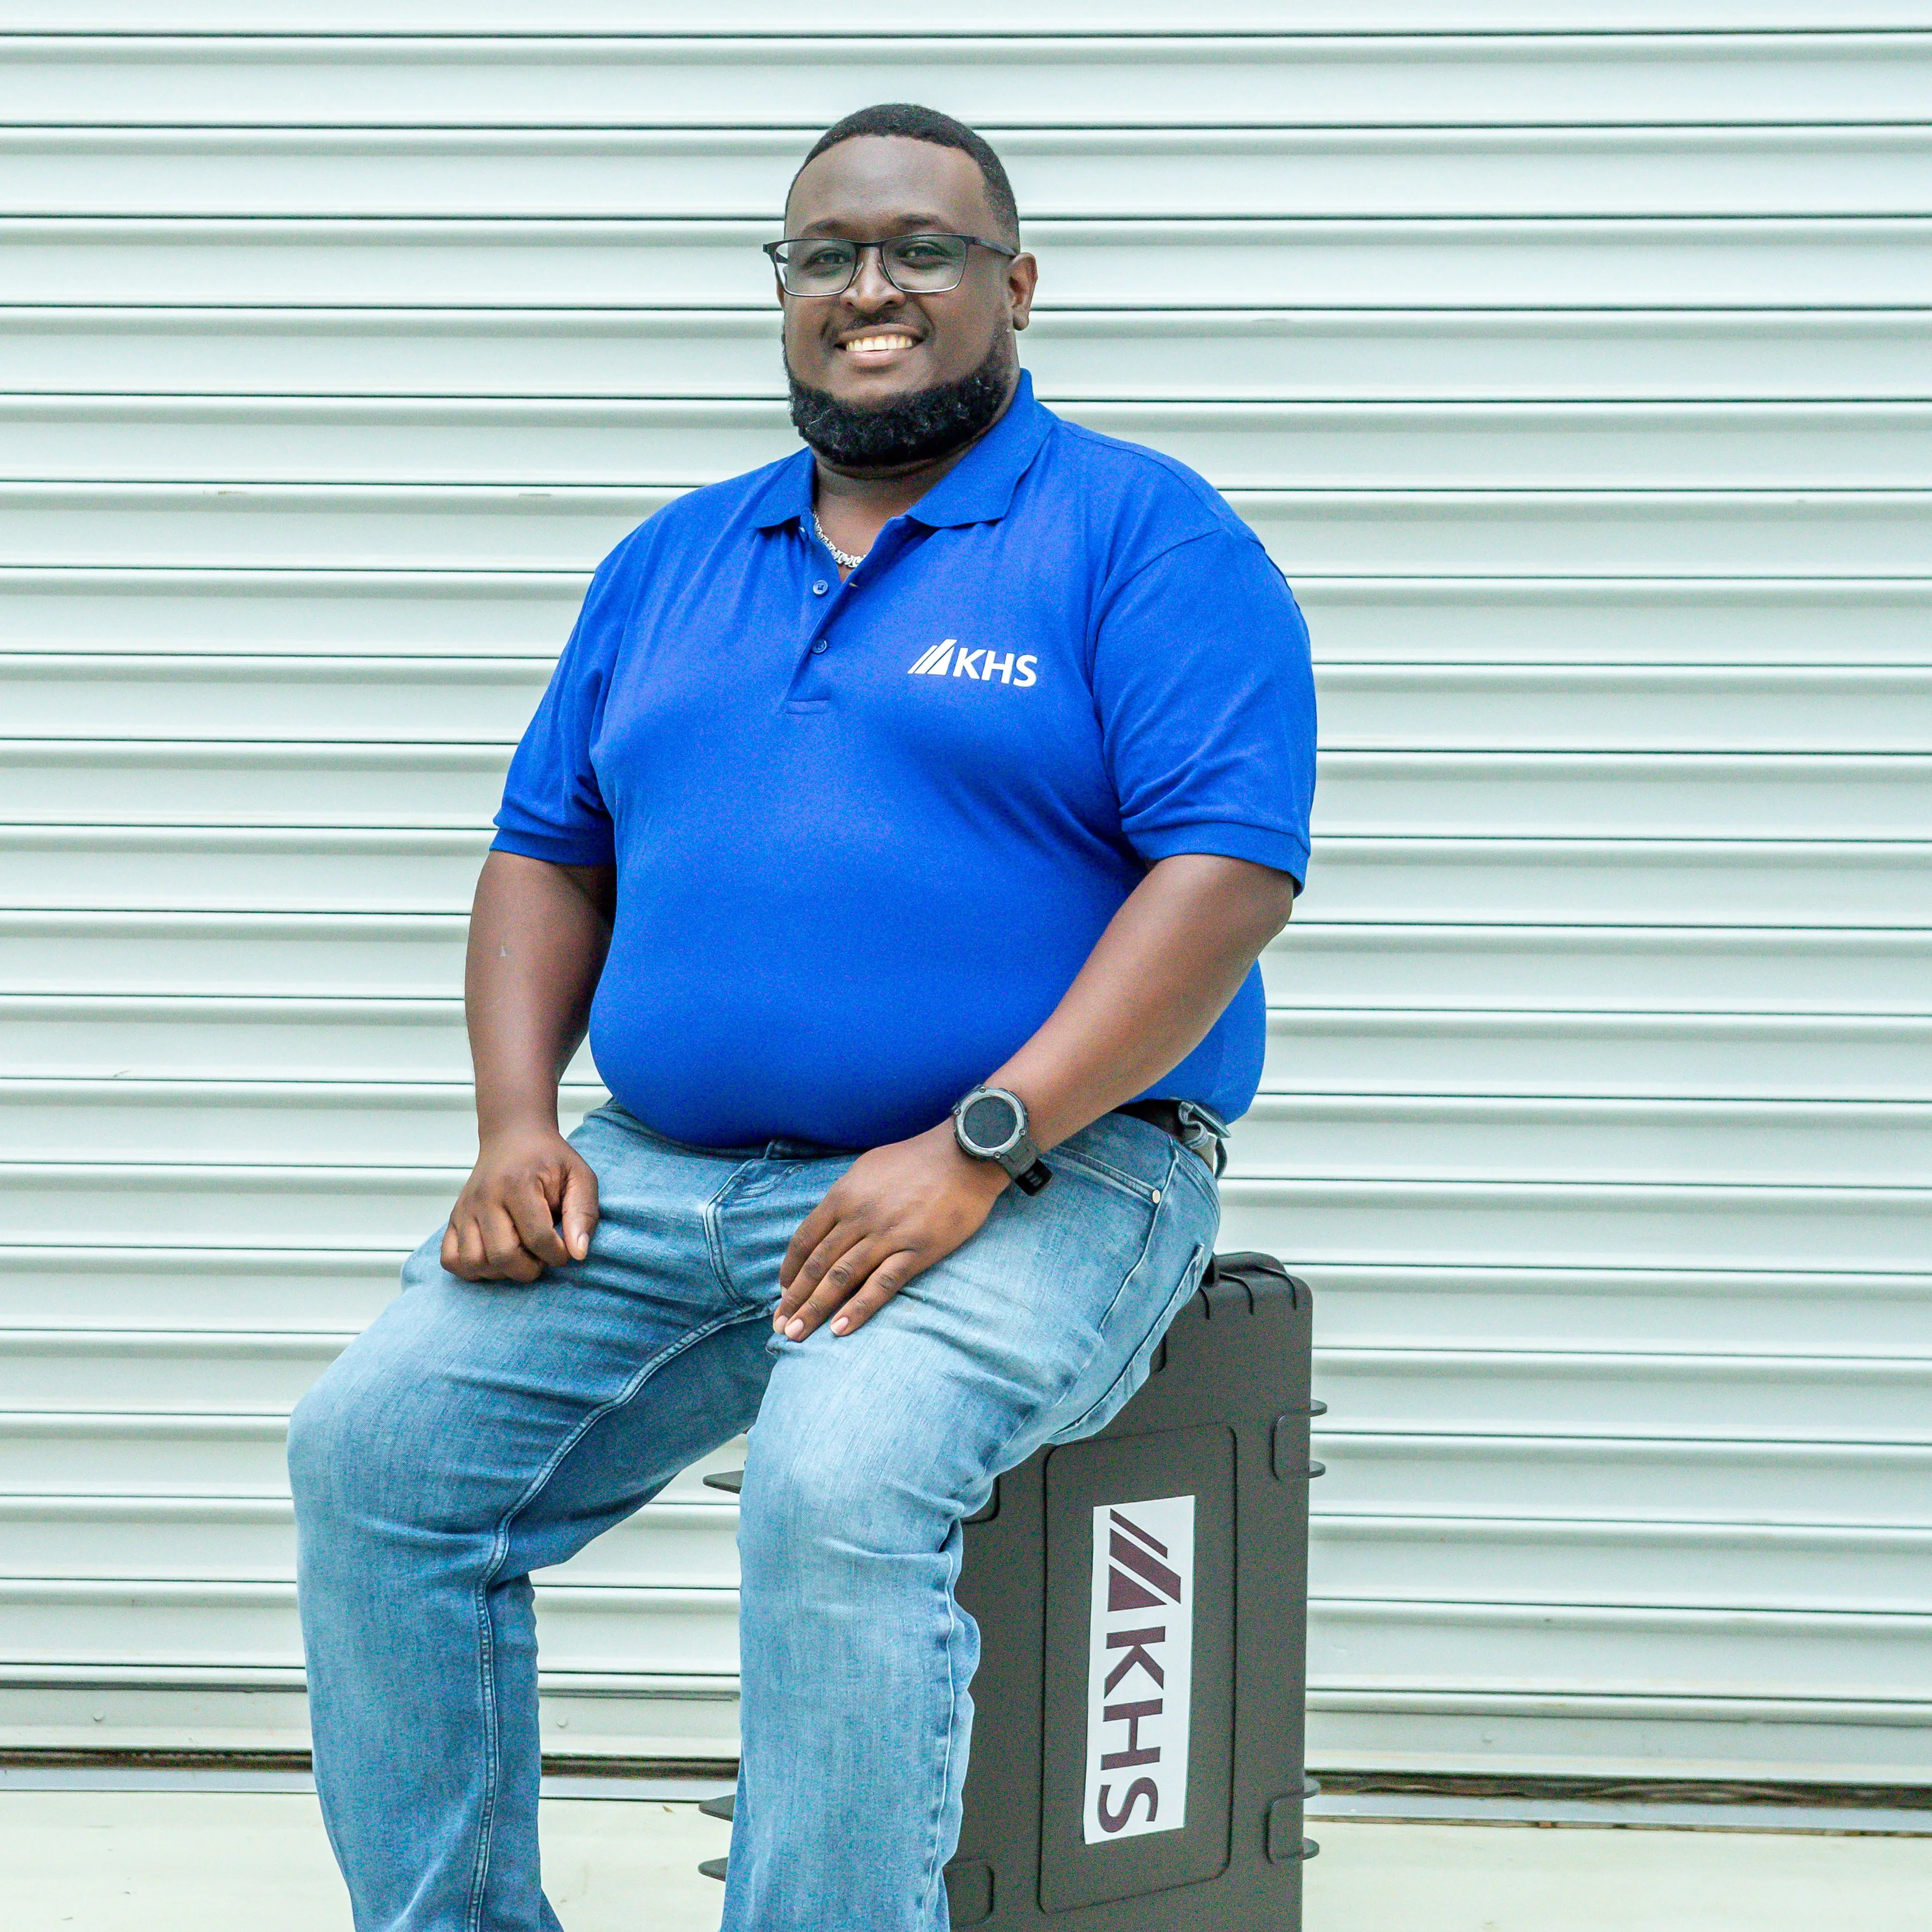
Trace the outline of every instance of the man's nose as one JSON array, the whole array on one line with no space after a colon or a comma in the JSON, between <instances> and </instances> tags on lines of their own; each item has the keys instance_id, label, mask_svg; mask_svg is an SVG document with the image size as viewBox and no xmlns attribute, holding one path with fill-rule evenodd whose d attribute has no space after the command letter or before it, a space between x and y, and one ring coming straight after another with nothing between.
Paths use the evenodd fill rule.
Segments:
<instances>
[{"instance_id":1,"label":"man's nose","mask_svg":"<svg viewBox=\"0 0 1932 1932\"><path fill-rule=\"evenodd\" d=\"M872 310L892 305L901 300L900 294L884 272L881 250L876 244L862 247L854 279L846 293L848 300L854 306Z\"/></svg>"}]
</instances>

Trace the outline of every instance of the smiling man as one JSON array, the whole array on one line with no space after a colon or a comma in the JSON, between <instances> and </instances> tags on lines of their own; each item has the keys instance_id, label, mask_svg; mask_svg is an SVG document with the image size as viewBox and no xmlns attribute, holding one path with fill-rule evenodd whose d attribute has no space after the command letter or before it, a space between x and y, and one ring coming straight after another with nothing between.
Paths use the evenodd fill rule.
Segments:
<instances>
[{"instance_id":1,"label":"smiling man","mask_svg":"<svg viewBox=\"0 0 1932 1932\"><path fill-rule=\"evenodd\" d=\"M968 1754L976 1633L954 1600L963 1519L1038 1447L1098 1430L1130 1396L1214 1246L1222 1126L1252 1100L1264 1045L1258 952L1285 923L1306 862L1314 718L1306 633L1282 578L1219 496L1178 463L1066 424L1036 401L1016 354L1036 280L1004 170L982 140L944 115L905 106L866 110L827 132L794 181L775 262L798 454L686 497L642 526L604 562L512 767L474 907L467 985L480 1154L452 1215L405 1267L403 1292L302 1403L290 1436L317 1783L362 1932L532 1932L556 1924L538 1887L536 1652L530 1579L632 1514L692 1461L749 1427L740 1532L742 1761L724 1918L727 1932L940 1932ZM562 1137L557 1082L586 1028L612 1102ZM576 1670L726 1668L696 1633L653 1658L578 1652Z\"/></svg>"}]
</instances>

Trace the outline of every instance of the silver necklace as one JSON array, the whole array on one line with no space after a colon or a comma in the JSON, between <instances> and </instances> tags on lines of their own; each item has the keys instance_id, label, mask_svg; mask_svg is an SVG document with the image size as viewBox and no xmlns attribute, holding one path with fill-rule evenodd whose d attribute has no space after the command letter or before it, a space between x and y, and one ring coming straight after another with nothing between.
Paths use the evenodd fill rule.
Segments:
<instances>
[{"instance_id":1,"label":"silver necklace","mask_svg":"<svg viewBox=\"0 0 1932 1932\"><path fill-rule=\"evenodd\" d=\"M856 568L863 560L864 554L852 554L842 550L829 538L814 508L812 514L812 522L815 533L841 568L848 572Z\"/></svg>"}]
</instances>

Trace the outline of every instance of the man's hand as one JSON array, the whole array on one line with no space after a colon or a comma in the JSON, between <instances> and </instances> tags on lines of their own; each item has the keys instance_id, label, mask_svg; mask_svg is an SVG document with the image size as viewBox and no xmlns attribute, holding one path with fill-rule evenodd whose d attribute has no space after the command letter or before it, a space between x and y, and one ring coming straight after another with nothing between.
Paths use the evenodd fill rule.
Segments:
<instances>
[{"instance_id":1,"label":"man's hand","mask_svg":"<svg viewBox=\"0 0 1932 1932\"><path fill-rule=\"evenodd\" d=\"M793 1340L802 1340L830 1318L835 1335L854 1333L912 1279L958 1248L982 1226L1008 1178L996 1162L971 1160L958 1150L950 1119L913 1138L870 1150L859 1158L798 1227L780 1268L781 1297L773 1325Z\"/></svg>"},{"instance_id":2,"label":"man's hand","mask_svg":"<svg viewBox=\"0 0 1932 1932\"><path fill-rule=\"evenodd\" d=\"M597 1183L593 1172L554 1127L531 1127L505 1132L487 1141L452 1213L440 1252L444 1269L465 1280L533 1282L549 1268L584 1258L598 1216Z\"/></svg>"}]
</instances>

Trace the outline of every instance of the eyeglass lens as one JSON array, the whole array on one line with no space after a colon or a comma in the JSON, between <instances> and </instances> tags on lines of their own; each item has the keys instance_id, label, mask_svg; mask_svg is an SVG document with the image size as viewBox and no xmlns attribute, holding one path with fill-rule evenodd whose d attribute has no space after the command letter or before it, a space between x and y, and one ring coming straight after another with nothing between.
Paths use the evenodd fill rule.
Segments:
<instances>
[{"instance_id":1,"label":"eyeglass lens","mask_svg":"<svg viewBox=\"0 0 1932 1932\"><path fill-rule=\"evenodd\" d=\"M936 235L914 235L893 238L880 244L882 266L889 280L903 292L940 292L955 287L962 277L970 244L962 238ZM830 237L788 243L781 252L780 265L786 290L796 295L842 293L855 278L861 244Z\"/></svg>"}]
</instances>

